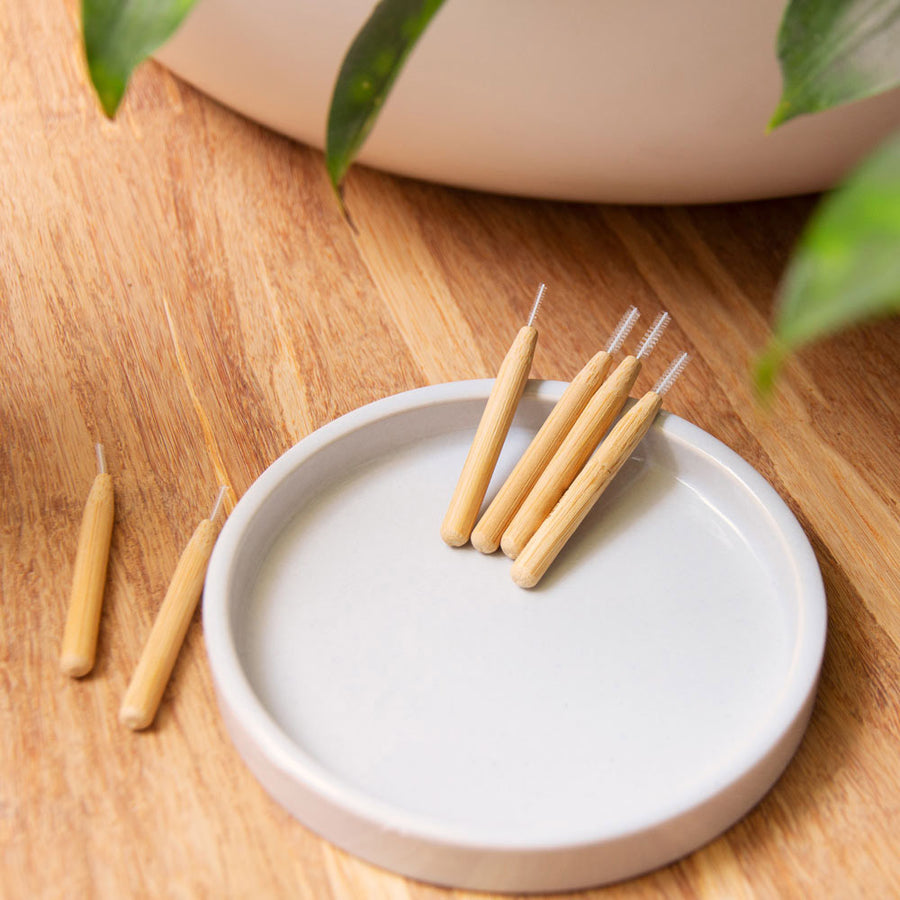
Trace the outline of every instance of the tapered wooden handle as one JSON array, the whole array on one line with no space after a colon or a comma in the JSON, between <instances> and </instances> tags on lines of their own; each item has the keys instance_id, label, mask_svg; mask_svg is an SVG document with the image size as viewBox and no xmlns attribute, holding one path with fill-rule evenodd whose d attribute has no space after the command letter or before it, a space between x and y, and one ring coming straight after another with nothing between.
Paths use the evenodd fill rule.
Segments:
<instances>
[{"instance_id":1,"label":"tapered wooden handle","mask_svg":"<svg viewBox=\"0 0 900 900\"><path fill-rule=\"evenodd\" d=\"M517 558L512 567L512 579L521 587L534 587L538 582L649 429L661 407L662 397L651 391L644 395L619 421Z\"/></svg>"},{"instance_id":2,"label":"tapered wooden handle","mask_svg":"<svg viewBox=\"0 0 900 900\"><path fill-rule=\"evenodd\" d=\"M501 365L441 527L441 537L450 546L461 546L468 541L527 380L537 340L537 330L531 326L524 326L519 331Z\"/></svg>"},{"instance_id":3,"label":"tapered wooden handle","mask_svg":"<svg viewBox=\"0 0 900 900\"><path fill-rule=\"evenodd\" d=\"M504 553L513 559L517 557L573 481L623 406L640 371L641 362L632 356L627 356L617 367L590 400L580 415L502 535L501 544Z\"/></svg>"},{"instance_id":4,"label":"tapered wooden handle","mask_svg":"<svg viewBox=\"0 0 900 900\"><path fill-rule=\"evenodd\" d=\"M165 597L121 706L119 716L121 722L134 730L144 728L152 723L176 660L201 593L208 562L216 539L217 529L207 518L199 524L180 558Z\"/></svg>"},{"instance_id":5,"label":"tapered wooden handle","mask_svg":"<svg viewBox=\"0 0 900 900\"><path fill-rule=\"evenodd\" d=\"M571 382L547 418L472 532L471 539L473 546L483 553L492 553L497 550L503 533L578 417L604 380L611 365L611 355L604 350L594 355Z\"/></svg>"},{"instance_id":6,"label":"tapered wooden handle","mask_svg":"<svg viewBox=\"0 0 900 900\"><path fill-rule=\"evenodd\" d=\"M60 667L65 674L75 677L83 676L91 670L94 664L114 515L114 493L111 475L102 472L94 480L83 514L75 563L69 609L61 648Z\"/></svg>"}]
</instances>

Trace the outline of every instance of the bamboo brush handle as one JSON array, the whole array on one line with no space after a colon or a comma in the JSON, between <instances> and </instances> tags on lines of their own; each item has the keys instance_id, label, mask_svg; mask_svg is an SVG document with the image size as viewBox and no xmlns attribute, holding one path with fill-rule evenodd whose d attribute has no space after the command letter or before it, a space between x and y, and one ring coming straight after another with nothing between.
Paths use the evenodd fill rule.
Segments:
<instances>
[{"instance_id":1,"label":"bamboo brush handle","mask_svg":"<svg viewBox=\"0 0 900 900\"><path fill-rule=\"evenodd\" d=\"M603 349L593 356L572 381L545 421L478 523L471 535L472 545L482 553L492 553L497 550L503 533L578 417L604 380L611 365L611 355Z\"/></svg>"},{"instance_id":2,"label":"bamboo brush handle","mask_svg":"<svg viewBox=\"0 0 900 900\"><path fill-rule=\"evenodd\" d=\"M504 553L514 560L518 556L563 495L622 408L641 370L641 362L633 356L627 356L617 367L590 400L567 435L502 535L501 544Z\"/></svg>"},{"instance_id":3,"label":"bamboo brush handle","mask_svg":"<svg viewBox=\"0 0 900 900\"><path fill-rule=\"evenodd\" d=\"M501 365L441 527L441 537L450 546L461 546L468 541L527 380L537 340L537 329L527 325L520 329Z\"/></svg>"},{"instance_id":4,"label":"bamboo brush handle","mask_svg":"<svg viewBox=\"0 0 900 900\"><path fill-rule=\"evenodd\" d=\"M120 721L132 729L143 729L152 723L181 647L201 593L208 561L216 539L217 529L211 520L205 519L198 525L180 558L163 602L125 696L119 714Z\"/></svg>"},{"instance_id":5,"label":"bamboo brush handle","mask_svg":"<svg viewBox=\"0 0 900 900\"><path fill-rule=\"evenodd\" d=\"M61 650L60 665L63 673L75 677L83 676L91 670L94 663L114 515L114 493L111 475L102 472L95 477L83 514L75 563L70 602Z\"/></svg>"},{"instance_id":6,"label":"bamboo brush handle","mask_svg":"<svg viewBox=\"0 0 900 900\"><path fill-rule=\"evenodd\" d=\"M662 396L651 391L644 395L619 421L520 554L512 566L512 578L518 586L529 587L536 585L601 495L648 431L662 405Z\"/></svg>"}]
</instances>

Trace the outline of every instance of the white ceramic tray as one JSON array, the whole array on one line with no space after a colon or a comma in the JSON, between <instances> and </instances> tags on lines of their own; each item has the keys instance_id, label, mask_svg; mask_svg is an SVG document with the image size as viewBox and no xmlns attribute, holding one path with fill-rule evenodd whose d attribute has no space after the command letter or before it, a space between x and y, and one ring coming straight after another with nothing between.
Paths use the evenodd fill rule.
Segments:
<instances>
[{"instance_id":1,"label":"white ceramic tray","mask_svg":"<svg viewBox=\"0 0 900 900\"><path fill-rule=\"evenodd\" d=\"M314 831L367 860L416 878L466 888L515 891L565 890L622 879L672 861L707 842L747 812L773 784L798 746L811 709L824 646L826 611L821 577L809 543L787 506L751 467L710 435L674 416L663 414L538 587L528 592L511 583L508 559L443 545L439 526L492 382L485 380L440 385L391 397L348 414L304 439L270 467L247 492L224 527L210 563L204 602L205 638L221 708L230 734L249 767L274 798ZM488 494L489 499L565 386L559 382L530 382Z\"/></svg>"}]
</instances>

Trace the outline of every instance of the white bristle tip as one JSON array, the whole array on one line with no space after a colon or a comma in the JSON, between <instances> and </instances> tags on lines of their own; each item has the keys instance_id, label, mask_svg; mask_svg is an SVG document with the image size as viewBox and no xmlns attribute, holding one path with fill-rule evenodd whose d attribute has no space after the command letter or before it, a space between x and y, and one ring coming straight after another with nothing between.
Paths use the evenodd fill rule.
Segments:
<instances>
[{"instance_id":1,"label":"white bristle tip","mask_svg":"<svg viewBox=\"0 0 900 900\"><path fill-rule=\"evenodd\" d=\"M673 385L688 364L690 358L688 352L683 352L671 362L669 366L665 372L654 387L653 392L661 396L665 394Z\"/></svg>"},{"instance_id":2,"label":"white bristle tip","mask_svg":"<svg viewBox=\"0 0 900 900\"><path fill-rule=\"evenodd\" d=\"M653 323L644 336L638 349L635 355L638 360L649 355L658 343L671 318L670 314L664 311L658 314Z\"/></svg>"},{"instance_id":3,"label":"white bristle tip","mask_svg":"<svg viewBox=\"0 0 900 900\"><path fill-rule=\"evenodd\" d=\"M99 474L107 474L107 469L103 445L101 443L97 443L95 447Z\"/></svg>"},{"instance_id":4,"label":"white bristle tip","mask_svg":"<svg viewBox=\"0 0 900 900\"><path fill-rule=\"evenodd\" d=\"M546 291L546 285L542 282L539 286L528 320L527 324L530 328L532 326Z\"/></svg>"},{"instance_id":5,"label":"white bristle tip","mask_svg":"<svg viewBox=\"0 0 900 900\"><path fill-rule=\"evenodd\" d=\"M222 507L228 489L227 485L222 485L220 488L209 517L209 521L214 521Z\"/></svg>"},{"instance_id":6,"label":"white bristle tip","mask_svg":"<svg viewBox=\"0 0 900 900\"><path fill-rule=\"evenodd\" d=\"M640 316L638 309L632 305L621 318L609 340L606 349L607 353L612 354L619 350Z\"/></svg>"}]
</instances>

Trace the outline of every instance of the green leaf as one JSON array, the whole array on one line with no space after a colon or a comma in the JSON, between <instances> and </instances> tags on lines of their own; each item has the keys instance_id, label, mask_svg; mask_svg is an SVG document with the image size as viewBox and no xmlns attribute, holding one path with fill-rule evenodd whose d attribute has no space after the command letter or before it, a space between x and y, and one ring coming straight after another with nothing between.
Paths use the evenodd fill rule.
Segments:
<instances>
[{"instance_id":1,"label":"green leaf","mask_svg":"<svg viewBox=\"0 0 900 900\"><path fill-rule=\"evenodd\" d=\"M777 49L783 80L782 97L769 125L770 130L796 116L824 110L840 104L874 95L900 84L900 0L791 0L784 15L778 36Z\"/></svg>"},{"instance_id":2,"label":"green leaf","mask_svg":"<svg viewBox=\"0 0 900 900\"><path fill-rule=\"evenodd\" d=\"M865 320L900 312L900 134L895 134L851 174L842 185L822 201L802 236L780 287L774 338L756 366L757 386L763 394L771 385L784 358L799 346Z\"/></svg>"},{"instance_id":3,"label":"green leaf","mask_svg":"<svg viewBox=\"0 0 900 900\"><path fill-rule=\"evenodd\" d=\"M171 36L193 5L196 0L82 0L82 22L85 53L92 82L106 115L112 118L117 110L133 70Z\"/></svg>"},{"instance_id":4,"label":"green leaf","mask_svg":"<svg viewBox=\"0 0 900 900\"><path fill-rule=\"evenodd\" d=\"M340 198L340 185L348 169L371 130L398 75L419 38L445 0L381 0L355 38L344 59L333 92L328 119L326 145L326 163L333 187Z\"/></svg>"}]
</instances>

